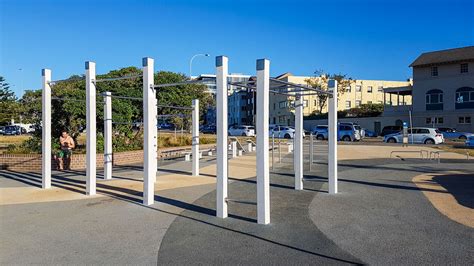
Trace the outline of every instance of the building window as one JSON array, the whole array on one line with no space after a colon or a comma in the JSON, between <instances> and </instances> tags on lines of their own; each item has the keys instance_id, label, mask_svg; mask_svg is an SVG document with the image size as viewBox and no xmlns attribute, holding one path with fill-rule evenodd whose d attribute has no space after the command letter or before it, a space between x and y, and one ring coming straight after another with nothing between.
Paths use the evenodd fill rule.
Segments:
<instances>
[{"instance_id":1,"label":"building window","mask_svg":"<svg viewBox=\"0 0 474 266\"><path fill-rule=\"evenodd\" d=\"M280 102L279 103L279 108L282 109L287 107L287 102L286 101L282 101Z\"/></svg>"},{"instance_id":2,"label":"building window","mask_svg":"<svg viewBox=\"0 0 474 266\"><path fill-rule=\"evenodd\" d=\"M351 107L351 101L346 101L345 103L345 107L346 109L350 109Z\"/></svg>"},{"instance_id":3,"label":"building window","mask_svg":"<svg viewBox=\"0 0 474 266\"><path fill-rule=\"evenodd\" d=\"M276 108L276 103L273 103L273 110L277 109Z\"/></svg>"},{"instance_id":4,"label":"building window","mask_svg":"<svg viewBox=\"0 0 474 266\"><path fill-rule=\"evenodd\" d=\"M362 86L360 85L356 85L356 92L361 92L362 90Z\"/></svg>"},{"instance_id":5,"label":"building window","mask_svg":"<svg viewBox=\"0 0 474 266\"><path fill-rule=\"evenodd\" d=\"M438 124L443 124L444 122L444 121L443 117L429 117L427 118L426 119L426 123L427 125Z\"/></svg>"},{"instance_id":6,"label":"building window","mask_svg":"<svg viewBox=\"0 0 474 266\"><path fill-rule=\"evenodd\" d=\"M314 106L317 106L317 100L315 98L314 102Z\"/></svg>"},{"instance_id":7,"label":"building window","mask_svg":"<svg viewBox=\"0 0 474 266\"><path fill-rule=\"evenodd\" d=\"M431 76L435 77L438 76L438 67L436 66L432 67L431 68Z\"/></svg>"},{"instance_id":8,"label":"building window","mask_svg":"<svg viewBox=\"0 0 474 266\"><path fill-rule=\"evenodd\" d=\"M426 110L443 110L443 93L441 90L437 89L432 89L434 90L429 90L426 94Z\"/></svg>"},{"instance_id":9,"label":"building window","mask_svg":"<svg viewBox=\"0 0 474 266\"><path fill-rule=\"evenodd\" d=\"M383 92L383 86L378 86L378 92Z\"/></svg>"},{"instance_id":10,"label":"building window","mask_svg":"<svg viewBox=\"0 0 474 266\"><path fill-rule=\"evenodd\" d=\"M468 63L462 63L464 64L460 64L460 73L468 73Z\"/></svg>"},{"instance_id":11,"label":"building window","mask_svg":"<svg viewBox=\"0 0 474 266\"><path fill-rule=\"evenodd\" d=\"M367 92L370 93L372 93L373 88L371 87L373 86L368 86L367 88Z\"/></svg>"},{"instance_id":12,"label":"building window","mask_svg":"<svg viewBox=\"0 0 474 266\"><path fill-rule=\"evenodd\" d=\"M358 107L361 105L361 100L356 100L355 102L355 106Z\"/></svg>"},{"instance_id":13,"label":"building window","mask_svg":"<svg viewBox=\"0 0 474 266\"><path fill-rule=\"evenodd\" d=\"M455 93L455 108L458 109L474 109L474 88L468 87L464 87L457 89Z\"/></svg>"},{"instance_id":14,"label":"building window","mask_svg":"<svg viewBox=\"0 0 474 266\"><path fill-rule=\"evenodd\" d=\"M286 119L286 116L279 116L279 123L285 123Z\"/></svg>"},{"instance_id":15,"label":"building window","mask_svg":"<svg viewBox=\"0 0 474 266\"><path fill-rule=\"evenodd\" d=\"M351 86L347 86L345 89L346 92L351 92Z\"/></svg>"},{"instance_id":16,"label":"building window","mask_svg":"<svg viewBox=\"0 0 474 266\"><path fill-rule=\"evenodd\" d=\"M461 124L471 124L471 117L469 116L461 116L463 117L458 117L458 123Z\"/></svg>"}]
</instances>

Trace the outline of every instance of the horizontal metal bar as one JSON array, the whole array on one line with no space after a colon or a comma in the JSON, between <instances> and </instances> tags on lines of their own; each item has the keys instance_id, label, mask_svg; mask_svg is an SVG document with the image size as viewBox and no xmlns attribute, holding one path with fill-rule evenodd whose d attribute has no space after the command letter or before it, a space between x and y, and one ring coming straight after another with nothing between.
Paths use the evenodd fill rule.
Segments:
<instances>
[{"instance_id":1,"label":"horizontal metal bar","mask_svg":"<svg viewBox=\"0 0 474 266\"><path fill-rule=\"evenodd\" d=\"M179 117L183 117L190 116L190 114L186 115L182 114L169 114L165 115L157 115L158 118L165 117L174 117L178 116Z\"/></svg>"},{"instance_id":2,"label":"horizontal metal bar","mask_svg":"<svg viewBox=\"0 0 474 266\"><path fill-rule=\"evenodd\" d=\"M51 97L52 100L67 101L72 101L83 102L87 101L85 99L83 100L78 99L66 98L55 97Z\"/></svg>"},{"instance_id":3,"label":"horizontal metal bar","mask_svg":"<svg viewBox=\"0 0 474 266\"><path fill-rule=\"evenodd\" d=\"M208 82L209 81L199 80L193 80L189 81L173 83L161 84L156 84L152 86L155 88L168 87L179 86L184 85L197 84Z\"/></svg>"},{"instance_id":4,"label":"horizontal metal bar","mask_svg":"<svg viewBox=\"0 0 474 266\"><path fill-rule=\"evenodd\" d=\"M59 80L49 81L48 84L53 85L57 84L58 83L70 81L70 82L77 81L84 81L85 79L86 78L76 79L72 79L68 78L70 79L65 79Z\"/></svg>"},{"instance_id":5,"label":"horizontal metal bar","mask_svg":"<svg viewBox=\"0 0 474 266\"><path fill-rule=\"evenodd\" d=\"M130 124L134 125L136 124L140 124L140 125L144 123L140 122L112 122L112 124L122 124L122 125L126 124Z\"/></svg>"},{"instance_id":6,"label":"horizontal metal bar","mask_svg":"<svg viewBox=\"0 0 474 266\"><path fill-rule=\"evenodd\" d=\"M142 77L142 75L136 75L132 76L127 76L112 78L97 79L94 81L92 82L98 83L96 82L101 82L112 81L121 80L137 78Z\"/></svg>"},{"instance_id":7,"label":"horizontal metal bar","mask_svg":"<svg viewBox=\"0 0 474 266\"><path fill-rule=\"evenodd\" d=\"M170 108L174 109L189 110L193 110L193 108L191 107L177 106L161 105L157 105L158 108Z\"/></svg>"},{"instance_id":8,"label":"horizontal metal bar","mask_svg":"<svg viewBox=\"0 0 474 266\"><path fill-rule=\"evenodd\" d=\"M123 96L111 95L107 95L103 93L102 93L99 95L105 97L109 97L121 99L139 100L143 101L143 98L137 97Z\"/></svg>"},{"instance_id":9,"label":"horizontal metal bar","mask_svg":"<svg viewBox=\"0 0 474 266\"><path fill-rule=\"evenodd\" d=\"M280 80L274 78L270 78L271 81L277 82L279 83L288 85L292 87L295 87L307 90L314 91L318 92L318 93L331 95L333 93L326 91L325 91L308 86L303 85L290 82L288 82Z\"/></svg>"}]
</instances>

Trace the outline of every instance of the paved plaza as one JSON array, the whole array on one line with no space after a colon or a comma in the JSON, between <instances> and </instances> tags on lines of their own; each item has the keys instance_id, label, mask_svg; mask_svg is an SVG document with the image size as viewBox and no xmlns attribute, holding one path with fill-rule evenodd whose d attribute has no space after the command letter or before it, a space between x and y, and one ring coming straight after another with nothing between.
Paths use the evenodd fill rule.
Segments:
<instances>
[{"instance_id":1,"label":"paved plaza","mask_svg":"<svg viewBox=\"0 0 474 266\"><path fill-rule=\"evenodd\" d=\"M271 175L271 225L260 225L256 223L255 153L229 160L229 219L215 218L215 156L205 156L202 161L200 177L191 177L191 164L181 159L160 162L155 192L155 205L142 206L142 170L140 165L115 167L112 180L97 179L97 196L86 197L84 171L53 172L52 190L41 190L41 174L6 171L0 172L1 264L138 264L142 265L171 264L367 264L473 264L474 236L473 224L468 224L473 216L474 164L455 155L448 156L439 164L409 154L390 159L386 155L374 156L367 147L360 148L367 152L366 159L349 158L358 146L350 145L340 147L339 177L339 195L328 195L326 151L324 143L317 146L315 162L310 172L307 160L305 166L304 191L295 191L291 154L283 153L281 164L277 155Z\"/></svg>"}]
</instances>

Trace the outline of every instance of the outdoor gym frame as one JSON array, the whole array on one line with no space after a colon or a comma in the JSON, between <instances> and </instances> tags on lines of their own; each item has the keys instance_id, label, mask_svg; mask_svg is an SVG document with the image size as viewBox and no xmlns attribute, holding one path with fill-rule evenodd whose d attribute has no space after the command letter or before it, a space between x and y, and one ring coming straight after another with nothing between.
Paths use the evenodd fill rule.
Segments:
<instances>
[{"instance_id":1,"label":"outdoor gym frame","mask_svg":"<svg viewBox=\"0 0 474 266\"><path fill-rule=\"evenodd\" d=\"M192 110L192 176L199 176L199 99L193 99L192 107L180 106L166 106L157 104L155 88L196 83L197 82L184 82L180 84L166 84L154 85L154 59L146 57L142 59L143 75L100 79L96 80L96 66L94 62L87 61L85 65L86 101L86 195L92 195L96 194L96 116L96 83L143 77L143 98L112 95L110 91L103 93L104 101L104 179L112 179L112 105L112 98L139 100L143 100L144 142L144 160L143 169L144 173L143 182L143 205L150 205L154 203L154 185L158 168L157 151L157 108L164 107L179 109ZM66 80L51 81L51 69L42 69L42 76L42 188L47 189L51 187L51 100L56 98L51 97L51 86ZM64 99L78 101L74 99Z\"/></svg>"},{"instance_id":2,"label":"outdoor gym frame","mask_svg":"<svg viewBox=\"0 0 474 266\"><path fill-rule=\"evenodd\" d=\"M295 170L294 182L296 190L303 190L303 97L308 95L327 94L328 98L329 119L328 124L328 169L329 195L338 193L337 178L337 81L331 79L328 84L328 92L307 86L270 78L270 61L266 59L260 59L256 61L257 80L242 82L228 82L228 58L224 56L217 56L216 61L217 140L216 193L216 216L222 218L228 217L228 117L227 93L229 85L256 91L257 99L256 121L257 139L257 160L256 164L257 182L257 223L262 224L270 224L270 183L269 160L269 101L270 93L295 97L294 171ZM146 57L142 60L143 70L143 121L144 125L143 204L150 205L154 203L154 184L156 180L158 162L157 157L157 108L164 107L183 109L192 109L192 155L193 159L192 168L192 176L199 176L199 100L193 100L192 107L164 106L157 105L156 88L199 83L204 81L189 81L177 83L154 85L154 59ZM96 80L95 62L86 62L86 110L87 130L86 195L96 195L96 83L111 80L117 80L140 77L134 76ZM51 187L51 85L55 83L51 78L51 70L43 69L42 74L43 78L42 113L43 129L42 134L42 187L46 189ZM105 140L104 145L104 179L110 179L112 172L111 156L112 152L112 122L111 93L107 92L103 95L105 104L104 121ZM131 98L133 97L114 96L120 98Z\"/></svg>"}]
</instances>

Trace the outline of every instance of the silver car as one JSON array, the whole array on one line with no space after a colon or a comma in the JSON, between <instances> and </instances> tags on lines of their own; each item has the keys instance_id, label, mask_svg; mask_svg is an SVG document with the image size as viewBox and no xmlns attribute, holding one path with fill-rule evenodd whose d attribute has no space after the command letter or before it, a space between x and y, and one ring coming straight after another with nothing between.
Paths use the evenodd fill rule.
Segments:
<instances>
[{"instance_id":1,"label":"silver car","mask_svg":"<svg viewBox=\"0 0 474 266\"><path fill-rule=\"evenodd\" d=\"M408 129L408 143L431 144L440 144L444 142L444 138L440 131L434 128L427 128L415 127L411 129ZM403 132L398 132L384 136L384 142L391 143L403 143Z\"/></svg>"}]
</instances>

